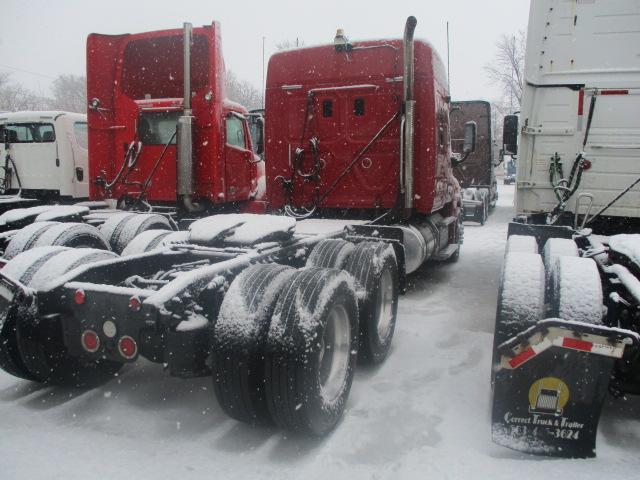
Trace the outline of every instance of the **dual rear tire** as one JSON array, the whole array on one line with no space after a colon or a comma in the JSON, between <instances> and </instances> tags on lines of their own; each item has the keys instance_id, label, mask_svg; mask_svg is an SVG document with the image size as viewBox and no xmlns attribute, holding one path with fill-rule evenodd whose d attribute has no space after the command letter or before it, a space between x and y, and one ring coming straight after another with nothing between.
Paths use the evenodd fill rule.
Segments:
<instances>
[{"instance_id":1,"label":"dual rear tire","mask_svg":"<svg viewBox=\"0 0 640 480\"><path fill-rule=\"evenodd\" d=\"M232 417L251 424L273 423L285 429L318 436L328 433L341 418L350 389L357 359L380 363L389 351L395 323L398 290L397 265L392 246L377 242L364 242L357 245L342 240L330 239L319 243L309 257L306 268L298 270L275 264L255 265L246 269L234 280L224 298L213 334L213 367L214 391L223 410Z\"/></svg>"}]
</instances>

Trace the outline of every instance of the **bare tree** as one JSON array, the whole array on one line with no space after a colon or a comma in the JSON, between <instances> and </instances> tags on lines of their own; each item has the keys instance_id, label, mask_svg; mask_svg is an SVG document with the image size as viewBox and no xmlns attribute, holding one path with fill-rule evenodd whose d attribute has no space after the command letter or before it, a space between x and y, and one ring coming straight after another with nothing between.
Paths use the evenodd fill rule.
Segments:
<instances>
[{"instance_id":1,"label":"bare tree","mask_svg":"<svg viewBox=\"0 0 640 480\"><path fill-rule=\"evenodd\" d=\"M484 68L490 80L502 88L503 96L500 103L505 106L508 105L511 111L519 110L522 98L524 75L524 62L526 39L526 35L524 31L520 31L515 35L508 35L504 34L496 44L496 53L492 62L484 66Z\"/></svg>"},{"instance_id":2,"label":"bare tree","mask_svg":"<svg viewBox=\"0 0 640 480\"><path fill-rule=\"evenodd\" d=\"M254 85L247 81L239 79L232 71L227 70L225 76L225 88L227 98L244 106L249 110L261 108L262 104L262 96L259 90Z\"/></svg>"},{"instance_id":3,"label":"bare tree","mask_svg":"<svg viewBox=\"0 0 640 480\"><path fill-rule=\"evenodd\" d=\"M51 101L51 107L57 110L82 113L86 113L87 106L86 89L86 77L69 74L58 76L53 82L51 89L54 97Z\"/></svg>"},{"instance_id":4,"label":"bare tree","mask_svg":"<svg viewBox=\"0 0 640 480\"><path fill-rule=\"evenodd\" d=\"M49 108L49 99L35 94L21 85L10 82L10 74L5 72L0 72L0 111L40 110Z\"/></svg>"}]
</instances>

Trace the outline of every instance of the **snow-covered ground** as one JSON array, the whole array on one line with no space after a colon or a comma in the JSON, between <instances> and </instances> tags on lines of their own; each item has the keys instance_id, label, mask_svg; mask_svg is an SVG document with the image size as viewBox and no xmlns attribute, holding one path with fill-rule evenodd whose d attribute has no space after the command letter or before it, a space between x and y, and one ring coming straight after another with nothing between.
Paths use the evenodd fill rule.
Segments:
<instances>
[{"instance_id":1,"label":"snow-covered ground","mask_svg":"<svg viewBox=\"0 0 640 480\"><path fill-rule=\"evenodd\" d=\"M508 221L512 214L513 187L500 187L500 202L484 227L469 223L465 230L465 244L458 264L428 265L410 278L410 291L401 300L394 347L386 363L376 368L359 367L343 421L332 435L319 441L287 435L275 429L252 428L228 419L216 404L210 379L182 380L168 377L158 365L141 362L123 370L120 376L99 389L82 392L38 386L0 372L0 479L101 479L112 478L159 479L336 478L503 479L578 478L582 479L635 477L640 469L640 397L608 401L601 421L596 459L571 461L527 456L493 445L490 438L490 356L498 282Z\"/></svg>"}]
</instances>

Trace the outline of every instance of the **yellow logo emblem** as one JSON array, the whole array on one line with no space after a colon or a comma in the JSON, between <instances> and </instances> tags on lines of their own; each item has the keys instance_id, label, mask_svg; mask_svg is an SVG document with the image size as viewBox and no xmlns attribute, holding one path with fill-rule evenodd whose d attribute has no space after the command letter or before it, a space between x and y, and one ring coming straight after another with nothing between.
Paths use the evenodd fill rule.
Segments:
<instances>
[{"instance_id":1,"label":"yellow logo emblem","mask_svg":"<svg viewBox=\"0 0 640 480\"><path fill-rule=\"evenodd\" d=\"M562 415L563 409L569 399L570 394L568 386L560 379L553 377L546 377L538 380L531 385L528 396L529 400L529 409L530 413L534 413L559 416Z\"/></svg>"}]
</instances>

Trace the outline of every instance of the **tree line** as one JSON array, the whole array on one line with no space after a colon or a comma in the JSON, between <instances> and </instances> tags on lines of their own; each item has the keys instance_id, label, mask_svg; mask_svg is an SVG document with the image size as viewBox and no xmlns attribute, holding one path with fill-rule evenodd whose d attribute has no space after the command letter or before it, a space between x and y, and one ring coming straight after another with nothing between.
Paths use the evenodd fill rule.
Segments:
<instances>
[{"instance_id":1,"label":"tree line","mask_svg":"<svg viewBox=\"0 0 640 480\"><path fill-rule=\"evenodd\" d=\"M50 87L51 92L50 96L39 94L12 80L9 72L0 72L0 111L23 111L56 110L82 113L86 113L87 108L86 77L72 74L61 75L54 79ZM227 71L225 77L225 85L227 98L244 106L249 109L262 108L262 93L248 81L240 79L231 71Z\"/></svg>"}]
</instances>

